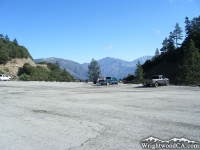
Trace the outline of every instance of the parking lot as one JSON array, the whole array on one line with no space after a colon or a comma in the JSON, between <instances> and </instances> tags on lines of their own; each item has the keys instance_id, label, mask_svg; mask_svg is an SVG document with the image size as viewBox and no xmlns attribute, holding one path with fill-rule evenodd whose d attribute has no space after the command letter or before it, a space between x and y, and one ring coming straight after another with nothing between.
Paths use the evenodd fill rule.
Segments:
<instances>
[{"instance_id":1,"label":"parking lot","mask_svg":"<svg viewBox=\"0 0 200 150\"><path fill-rule=\"evenodd\" d=\"M0 84L0 150L83 150L125 150L142 149L141 145L141 141L146 138L152 136L160 139L167 140L175 137L180 138L182 137L200 142L200 87L180 86L162 86L157 88L151 87L145 87L135 84L124 84L104 86L94 85L90 83L45 82L31 82L9 81L2 81Z\"/></svg>"}]
</instances>

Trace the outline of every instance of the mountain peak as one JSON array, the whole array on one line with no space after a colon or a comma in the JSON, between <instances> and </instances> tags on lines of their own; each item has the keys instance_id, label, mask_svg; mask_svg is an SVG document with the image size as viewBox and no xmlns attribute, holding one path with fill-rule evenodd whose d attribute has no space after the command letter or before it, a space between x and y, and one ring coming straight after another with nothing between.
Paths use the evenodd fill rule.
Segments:
<instances>
[{"instance_id":1,"label":"mountain peak","mask_svg":"<svg viewBox=\"0 0 200 150\"><path fill-rule=\"evenodd\" d=\"M136 63L137 65L138 61L142 64L145 63L146 60L152 59L153 56L143 56L141 57L136 59L132 61L135 65Z\"/></svg>"}]
</instances>

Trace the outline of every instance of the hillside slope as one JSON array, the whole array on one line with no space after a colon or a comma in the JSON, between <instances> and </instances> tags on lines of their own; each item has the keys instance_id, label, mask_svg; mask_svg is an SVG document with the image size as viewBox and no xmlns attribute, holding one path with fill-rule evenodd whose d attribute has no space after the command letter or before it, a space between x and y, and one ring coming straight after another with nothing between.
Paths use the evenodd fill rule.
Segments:
<instances>
[{"instance_id":1,"label":"hillside slope","mask_svg":"<svg viewBox=\"0 0 200 150\"><path fill-rule=\"evenodd\" d=\"M17 75L20 68L22 68L25 63L28 63L33 66L36 66L35 62L31 59L29 58L25 59L27 58L19 58L21 59L17 58L13 58L10 62L9 60L4 66L4 64L0 64L0 70L4 73L11 76L12 77L17 78Z\"/></svg>"}]
</instances>

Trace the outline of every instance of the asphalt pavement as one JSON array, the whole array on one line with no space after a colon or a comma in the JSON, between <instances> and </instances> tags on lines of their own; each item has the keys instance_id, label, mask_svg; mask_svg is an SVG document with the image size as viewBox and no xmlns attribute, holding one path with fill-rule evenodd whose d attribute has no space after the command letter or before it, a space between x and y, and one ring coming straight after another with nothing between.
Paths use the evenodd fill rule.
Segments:
<instances>
[{"instance_id":1,"label":"asphalt pavement","mask_svg":"<svg viewBox=\"0 0 200 150\"><path fill-rule=\"evenodd\" d=\"M165 140L173 138L185 138L200 142L200 87L182 86L161 86L157 88L153 87L144 87L138 84L124 84L104 86L96 85L89 83L46 82L0 81L0 150L125 150L142 149L141 145L141 141L149 137L154 137Z\"/></svg>"}]
</instances>

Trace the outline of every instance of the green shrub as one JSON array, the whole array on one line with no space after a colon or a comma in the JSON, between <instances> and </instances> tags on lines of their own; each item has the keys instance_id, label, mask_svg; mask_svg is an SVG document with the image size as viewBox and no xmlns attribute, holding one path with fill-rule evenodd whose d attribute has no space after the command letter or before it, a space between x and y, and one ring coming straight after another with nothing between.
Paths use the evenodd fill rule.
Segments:
<instances>
[{"instance_id":1,"label":"green shrub","mask_svg":"<svg viewBox=\"0 0 200 150\"><path fill-rule=\"evenodd\" d=\"M21 80L25 80L24 81L30 80L30 76L24 73L23 74L19 76L20 81Z\"/></svg>"},{"instance_id":2,"label":"green shrub","mask_svg":"<svg viewBox=\"0 0 200 150\"><path fill-rule=\"evenodd\" d=\"M73 76L64 69L65 70L60 69L59 65L57 64L48 63L48 66L49 70L41 66L34 67L27 63L25 63L23 67L19 72L19 76L24 75L22 74L30 75L28 76L32 79L31 80L47 81L45 80L54 81L73 81Z\"/></svg>"}]
</instances>

